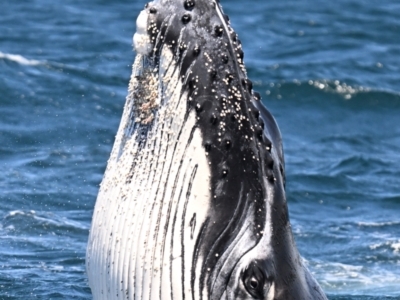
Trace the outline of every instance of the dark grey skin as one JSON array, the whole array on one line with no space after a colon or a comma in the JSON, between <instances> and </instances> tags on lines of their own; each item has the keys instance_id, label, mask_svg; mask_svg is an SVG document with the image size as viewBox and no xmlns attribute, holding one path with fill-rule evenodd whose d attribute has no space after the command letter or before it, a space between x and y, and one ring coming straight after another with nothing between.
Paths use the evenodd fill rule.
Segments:
<instances>
[{"instance_id":1,"label":"dark grey skin","mask_svg":"<svg viewBox=\"0 0 400 300\"><path fill-rule=\"evenodd\" d=\"M281 135L273 117L263 105L259 94L253 90L251 81L247 77L243 60L244 55L237 35L230 26L229 20L218 2L207 0L160 0L145 5L149 15L147 27L152 45L150 53L146 54L152 70L158 70L163 48L171 48L182 85L181 96L187 104L186 116L196 113L195 128L200 130L211 172L209 189L211 197L207 218L202 224L196 223L195 214L189 224L202 228L195 238L195 248L191 266L182 266L182 274L171 274L174 286L185 285L184 268L190 268L191 295L182 295L182 299L249 299L284 300L327 299L323 292L304 264L297 249L291 229L285 193L285 170ZM135 130L142 130L145 136L151 121L136 125ZM184 245L182 237L182 250Z\"/></svg>"},{"instance_id":2,"label":"dark grey skin","mask_svg":"<svg viewBox=\"0 0 400 300\"><path fill-rule=\"evenodd\" d=\"M181 63L180 71L186 89L192 97L191 108L196 110L199 117L198 126L202 130L212 169L213 193L218 196L210 215L209 222L203 225L202 235L198 237L199 255L206 257L202 274L193 274L193 278L200 276L202 285L199 290L207 289L210 299L327 299L318 284L304 265L295 244L289 220L285 191L284 158L280 132L273 117L260 101L260 95L253 91L251 81L247 78L243 62L243 52L237 35L230 26L228 17L224 15L218 2L203 0L165 0L160 2L150 3L147 7L151 15L149 23L153 22L160 33L153 34L154 48L152 58L157 62L158 50L162 45L169 44L172 48L177 60ZM253 219L253 236L251 245L229 248L230 243L237 242L237 237L244 222L250 215ZM217 133L220 121L226 124L222 139ZM232 110L223 116L214 112L221 112L231 105ZM224 103L223 97L231 97L231 104ZM267 236L260 234L260 228L257 224L261 224ZM212 57L213 63L206 66L207 57ZM218 99L214 98L213 88L217 93ZM179 37L181 29L185 27L184 33ZM236 88L237 93L232 93L232 87ZM191 65L192 73L187 72ZM240 117L244 120L238 125ZM220 255L229 251L229 255ZM192 264L196 264L195 256Z\"/></svg>"}]
</instances>

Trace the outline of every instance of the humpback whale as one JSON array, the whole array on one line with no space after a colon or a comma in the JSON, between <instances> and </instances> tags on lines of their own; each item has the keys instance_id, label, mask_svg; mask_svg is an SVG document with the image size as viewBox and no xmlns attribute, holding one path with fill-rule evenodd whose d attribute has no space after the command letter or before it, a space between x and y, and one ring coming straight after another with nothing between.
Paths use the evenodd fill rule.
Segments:
<instances>
[{"instance_id":1,"label":"humpback whale","mask_svg":"<svg viewBox=\"0 0 400 300\"><path fill-rule=\"evenodd\" d=\"M200 299L327 299L320 287L305 265L296 247L290 224L285 191L285 164L280 131L273 117L261 102L260 94L253 90L252 83L247 76L241 44L218 0L157 0L147 4L138 16L134 44L136 54L122 118L95 205L86 256L87 275L94 299Z\"/></svg>"}]
</instances>

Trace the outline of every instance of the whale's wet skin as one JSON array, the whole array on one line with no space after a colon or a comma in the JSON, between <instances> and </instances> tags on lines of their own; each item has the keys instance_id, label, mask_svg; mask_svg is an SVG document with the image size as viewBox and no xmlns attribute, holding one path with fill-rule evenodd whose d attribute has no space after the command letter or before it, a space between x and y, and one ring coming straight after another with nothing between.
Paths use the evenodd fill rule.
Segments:
<instances>
[{"instance_id":1,"label":"whale's wet skin","mask_svg":"<svg viewBox=\"0 0 400 300\"><path fill-rule=\"evenodd\" d=\"M280 132L272 116L261 103L259 94L252 89L251 81L247 78L240 41L231 26L218 1L166 0L149 3L138 17L134 44L137 54L134 65L128 95L121 122L96 203L87 252L87 270L94 299L327 299L304 265L295 245L289 221L285 192L284 162Z\"/></svg>"}]
</instances>

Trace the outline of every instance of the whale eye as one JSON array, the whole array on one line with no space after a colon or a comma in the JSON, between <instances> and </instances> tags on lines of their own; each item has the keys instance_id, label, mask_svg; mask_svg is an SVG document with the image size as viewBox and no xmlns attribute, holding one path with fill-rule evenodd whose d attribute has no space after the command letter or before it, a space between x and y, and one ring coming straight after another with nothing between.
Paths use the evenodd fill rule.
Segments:
<instances>
[{"instance_id":1,"label":"whale eye","mask_svg":"<svg viewBox=\"0 0 400 300\"><path fill-rule=\"evenodd\" d=\"M249 283L251 288L253 289L257 289L259 283L258 283L257 279L256 279L252 277L253 278L251 278Z\"/></svg>"},{"instance_id":2,"label":"whale eye","mask_svg":"<svg viewBox=\"0 0 400 300\"><path fill-rule=\"evenodd\" d=\"M258 266L257 262L253 262L247 267L243 273L242 278L243 283L247 291L253 298L258 299L262 299L264 298L264 294L266 279L265 275L261 268Z\"/></svg>"}]
</instances>

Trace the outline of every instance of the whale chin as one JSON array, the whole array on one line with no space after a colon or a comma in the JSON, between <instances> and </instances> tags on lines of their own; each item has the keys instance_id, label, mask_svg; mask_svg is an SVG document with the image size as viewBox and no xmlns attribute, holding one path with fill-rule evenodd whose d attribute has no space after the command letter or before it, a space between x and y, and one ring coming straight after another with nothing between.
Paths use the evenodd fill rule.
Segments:
<instances>
[{"instance_id":1,"label":"whale chin","mask_svg":"<svg viewBox=\"0 0 400 300\"><path fill-rule=\"evenodd\" d=\"M159 0L148 4L137 19L137 30L133 38L136 54L122 118L95 205L86 258L87 273L94 299L276 299L327 299L304 265L295 245L290 225L285 194L284 158L280 132L273 117L263 105L259 94L254 91L246 73L240 41L218 1L186 0Z\"/></svg>"},{"instance_id":2,"label":"whale chin","mask_svg":"<svg viewBox=\"0 0 400 300\"><path fill-rule=\"evenodd\" d=\"M138 54L135 61L128 96L121 123L96 203L88 251L87 265L94 280L90 282L95 299L109 299L111 292L124 295L131 299L152 299L158 295L158 299L166 299L166 292L173 299L179 299L178 294L182 295L182 285L186 294L190 290L191 266L196 255L196 237L200 235L201 225L206 221L210 203L210 170L201 132L196 125L196 115L194 111L187 113L186 93L182 93L182 84L171 51L165 47L160 56L160 64L156 66L143 55ZM175 276L183 272L175 281Z\"/></svg>"}]
</instances>

